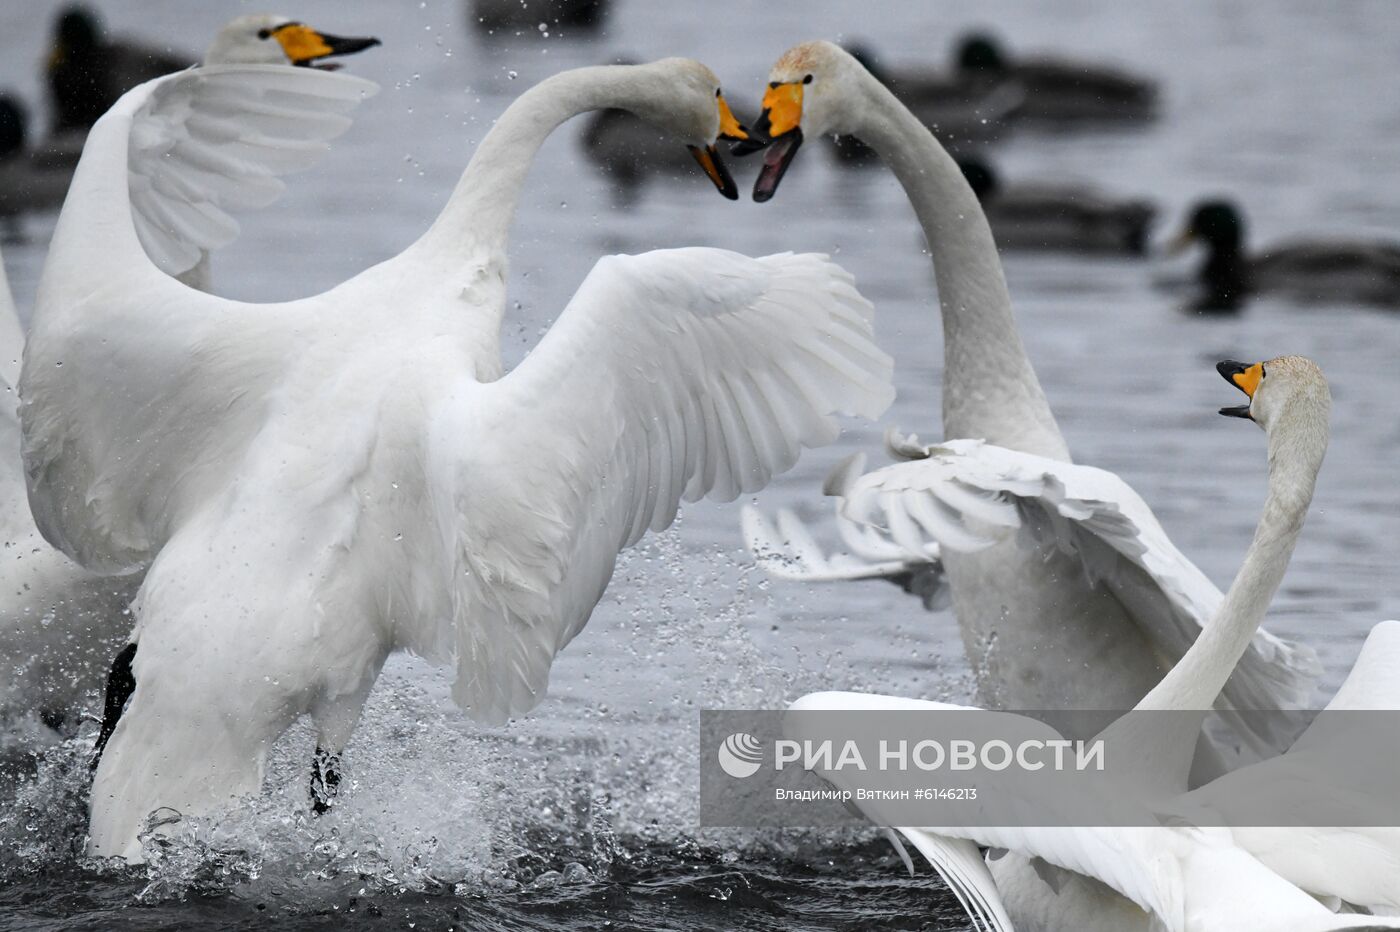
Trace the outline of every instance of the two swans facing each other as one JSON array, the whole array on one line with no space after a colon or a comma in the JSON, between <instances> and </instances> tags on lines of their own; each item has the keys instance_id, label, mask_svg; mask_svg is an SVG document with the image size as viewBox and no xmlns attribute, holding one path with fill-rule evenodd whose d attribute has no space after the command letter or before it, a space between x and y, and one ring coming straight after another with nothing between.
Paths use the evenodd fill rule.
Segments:
<instances>
[{"instance_id":1,"label":"two swans facing each other","mask_svg":"<svg viewBox=\"0 0 1400 932\"><path fill-rule=\"evenodd\" d=\"M508 233L531 159L554 128L575 114L603 107L627 108L694 148L722 192L724 173L713 144L726 128L726 108L714 73L692 60L669 59L644 65L577 69L548 78L515 100L482 142L437 221L405 251L321 295L268 306L221 299L171 279L231 236L224 210L268 186L307 139L321 139L370 88L364 81L311 69L248 65L193 69L130 92L93 129L45 265L21 386L26 465L36 520L48 539L87 566L113 573L150 565L136 602L131 698L113 728L93 781L89 851L141 859L138 832L156 807L204 815L259 789L267 749L299 714L315 719L320 766L340 753L387 654L404 649L456 667L454 698L476 720L501 723L542 701L553 657L580 631L606 588L618 551L673 520L682 499L734 499L794 465L800 450L835 440L838 412L876 418L892 401L891 360L872 342L872 310L842 270L820 256L783 254L755 260L717 249L683 249L601 260L536 349L514 371L503 373L500 348ZM136 187L129 179L133 143L162 154L168 179L198 178L196 185ZM259 138L235 160L216 160L223 138ZM200 210L184 209L179 195L191 189L212 193ZM167 213L183 222L156 226L143 218Z\"/></svg>"}]
</instances>

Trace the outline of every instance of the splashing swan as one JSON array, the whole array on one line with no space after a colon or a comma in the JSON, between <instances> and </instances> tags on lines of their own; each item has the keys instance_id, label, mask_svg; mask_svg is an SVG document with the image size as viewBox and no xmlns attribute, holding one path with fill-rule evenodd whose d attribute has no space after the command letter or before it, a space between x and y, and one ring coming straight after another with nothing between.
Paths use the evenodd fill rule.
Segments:
<instances>
[{"instance_id":1,"label":"splashing swan","mask_svg":"<svg viewBox=\"0 0 1400 932\"><path fill-rule=\"evenodd\" d=\"M126 154L148 125L197 136L204 103L262 133L320 125L365 93L364 81L303 69L245 67L168 77L131 92L95 127L48 257L21 387L27 466L36 518L47 537L85 564L111 571L151 564L136 604L135 690L95 773L89 850L140 858L140 824L156 806L204 814L259 788L267 748L298 714L313 715L320 748L333 755L345 744L387 653L405 649L457 667L453 696L474 719L499 723L541 701L553 658L584 625L607 585L618 551L673 520L680 501L753 492L796 461L800 449L835 439L837 411L875 418L891 403L890 360L871 341L871 310L843 271L820 256L787 254L755 259L716 249L683 249L601 259L530 357L503 376L499 334L505 299L507 233L532 157L557 124L599 106L629 109L688 143L722 192L727 178L712 146L722 130L739 136L711 72L695 61L670 59L644 65L576 69L545 80L517 99L483 140L437 221L405 251L319 296L268 306L229 301L192 290L168 276L224 230L192 213L163 253L141 248L139 207L127 193ZM216 163L230 172L196 187L236 198L294 145L274 145L271 152L240 151ZM171 173L204 168L183 164L174 146Z\"/></svg>"},{"instance_id":2,"label":"splashing swan","mask_svg":"<svg viewBox=\"0 0 1400 932\"><path fill-rule=\"evenodd\" d=\"M126 576L102 576L81 568L44 541L31 516L21 461L20 424L11 398L0 409L0 524L8 558L0 568L0 590L9 594L0 606L0 622L4 627L0 650L5 668L15 673L0 691L0 703L15 712L33 711L50 724L66 723L87 691L100 688L111 662L130 630L125 613L142 580L139 572ZM219 30L204 57L205 66L240 63L325 67L323 60L378 45L378 39L333 37L279 15L255 14L235 18ZM0 377L7 392L16 391L26 337L0 262ZM159 177L166 154L157 147L135 147L129 152L128 172L133 190L142 190ZM323 140L302 139L303 156L313 161L325 147ZM207 284L207 263L202 260L182 278ZM173 210L192 210L191 189L172 197ZM61 202L73 170L49 172L62 179L55 203ZM322 135L333 135L350 124L331 119ZM152 202L138 198L137 212Z\"/></svg>"},{"instance_id":3,"label":"splashing swan","mask_svg":"<svg viewBox=\"0 0 1400 932\"><path fill-rule=\"evenodd\" d=\"M1367 916L1337 916L1298 886L1283 851L1257 860L1237 830L1180 828L909 827L899 829L951 884L979 928L1009 930L1013 926L1049 930L1169 930L1173 932L1223 932L1236 929L1281 930L1400 927L1400 923ZM1216 618L1161 682L1135 707L1138 711L1207 709L1246 650L1283 576L1306 515L1327 444L1330 397L1325 379L1309 359L1282 357L1252 366L1222 362L1220 372L1250 397L1247 405L1220 413L1253 419L1268 433L1269 490L1253 542ZM1143 804L1158 812L1174 812L1180 805L1199 721L1173 719L1174 729L1148 728L1125 717L1101 733L1113 737L1115 759L1134 762L1127 781L1141 786ZM962 709L947 704L855 693L819 693L797 700L794 710L865 709ZM1335 886L1356 883L1345 865L1334 864L1332 886L1305 886L1310 893L1335 894ZM970 842L1010 851L985 867ZM1283 834L1295 843L1306 840L1307 829L1253 830ZM1033 860L1039 858L1060 874L1053 888ZM1315 852L1299 853L1317 867ZM1255 791L1268 786L1255 779L1248 784Z\"/></svg>"},{"instance_id":4,"label":"splashing swan","mask_svg":"<svg viewBox=\"0 0 1400 932\"><path fill-rule=\"evenodd\" d=\"M934 263L944 336L943 421L945 437L962 438L939 446L943 455L880 471L931 484L943 491L930 507L910 517L896 545L880 552L891 575L904 579L933 561L941 561L983 706L1014 709L1131 708L1155 685L1211 618L1222 594L1175 549L1140 496L1113 474L1074 465L1018 334L996 247L982 210L955 162L897 99L844 50L826 41L798 45L780 57L771 72L758 128L772 135L753 194L758 201L771 198L807 134L854 133L881 154L908 193L924 231ZM1318 669L1312 652L1260 632L1224 691L1221 708L1302 708ZM745 516L750 540L760 552L788 550L782 537L751 511ZM1253 733L1244 722L1245 737L1259 748L1282 749L1293 734ZM998 508L986 501L1010 491L1025 508ZM965 519L982 531L973 547L959 527ZM1219 762L1203 755L1206 773L1220 772ZM1128 519L1112 524L1102 520L1107 514ZM858 463L835 481L849 481Z\"/></svg>"}]
</instances>

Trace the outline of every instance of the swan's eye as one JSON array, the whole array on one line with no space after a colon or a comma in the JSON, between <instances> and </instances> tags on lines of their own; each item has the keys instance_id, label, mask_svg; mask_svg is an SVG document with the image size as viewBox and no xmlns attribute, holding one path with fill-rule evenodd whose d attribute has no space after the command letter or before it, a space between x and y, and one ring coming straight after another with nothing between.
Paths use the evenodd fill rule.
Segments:
<instances>
[{"instance_id":1,"label":"swan's eye","mask_svg":"<svg viewBox=\"0 0 1400 932\"><path fill-rule=\"evenodd\" d=\"M813 82L814 78L813 74L807 74L803 79L802 84L809 84Z\"/></svg>"},{"instance_id":2,"label":"swan's eye","mask_svg":"<svg viewBox=\"0 0 1400 932\"><path fill-rule=\"evenodd\" d=\"M770 89L777 89L780 85L781 82L775 81L771 81L769 85Z\"/></svg>"},{"instance_id":3,"label":"swan's eye","mask_svg":"<svg viewBox=\"0 0 1400 932\"><path fill-rule=\"evenodd\" d=\"M1267 377L1267 372L1265 367L1263 363L1260 363L1260 381Z\"/></svg>"},{"instance_id":4,"label":"swan's eye","mask_svg":"<svg viewBox=\"0 0 1400 932\"><path fill-rule=\"evenodd\" d=\"M265 40L271 37L272 33L269 29L263 28L265 29L260 29L257 35L260 40Z\"/></svg>"},{"instance_id":5,"label":"swan's eye","mask_svg":"<svg viewBox=\"0 0 1400 932\"><path fill-rule=\"evenodd\" d=\"M715 96L718 100L722 95L722 89L717 88L715 94Z\"/></svg>"}]
</instances>

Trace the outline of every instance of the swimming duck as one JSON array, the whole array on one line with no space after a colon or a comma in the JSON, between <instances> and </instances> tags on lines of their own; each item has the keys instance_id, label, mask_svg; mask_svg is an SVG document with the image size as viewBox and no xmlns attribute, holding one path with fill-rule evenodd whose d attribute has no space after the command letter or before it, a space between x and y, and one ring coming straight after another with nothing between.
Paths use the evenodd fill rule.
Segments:
<instances>
[{"instance_id":1,"label":"swimming duck","mask_svg":"<svg viewBox=\"0 0 1400 932\"><path fill-rule=\"evenodd\" d=\"M1072 184L1033 183L1005 186L988 162L974 158L959 159L959 168L982 204L999 250L1028 250L1143 255L1155 213L1154 205L1142 199L1117 199L1091 187Z\"/></svg>"},{"instance_id":2,"label":"swimming duck","mask_svg":"<svg viewBox=\"0 0 1400 932\"><path fill-rule=\"evenodd\" d=\"M1016 119L1049 123L1090 122L1132 122L1148 120L1156 116L1159 96L1156 83L1149 78L1129 73L1116 67L1077 60L1046 57L1016 58L1008 54L998 40L990 34L978 32L965 36L958 44L955 55L955 65L958 76L971 88L983 88L1010 81L1019 87L1024 97L1016 113Z\"/></svg>"},{"instance_id":3,"label":"swimming duck","mask_svg":"<svg viewBox=\"0 0 1400 932\"><path fill-rule=\"evenodd\" d=\"M1400 308L1400 242L1378 240L1346 239L1329 240L1302 238L1282 242L1252 257L1245 253L1246 228L1241 210L1230 200L1214 199L1200 202L1169 249L1174 252L1198 242L1206 247L1206 259L1197 273L1203 290L1195 306L1202 310L1236 310L1250 293L1275 292L1302 302L1340 301Z\"/></svg>"}]
</instances>

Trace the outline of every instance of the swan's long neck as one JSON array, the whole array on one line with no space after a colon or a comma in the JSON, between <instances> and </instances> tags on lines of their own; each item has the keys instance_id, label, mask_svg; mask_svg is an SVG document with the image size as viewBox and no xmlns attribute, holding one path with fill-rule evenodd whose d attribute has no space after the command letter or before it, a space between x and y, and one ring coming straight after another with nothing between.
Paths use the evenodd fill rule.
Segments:
<instances>
[{"instance_id":1,"label":"swan's long neck","mask_svg":"<svg viewBox=\"0 0 1400 932\"><path fill-rule=\"evenodd\" d=\"M1207 710L1211 707L1252 640L1285 573L1309 507L1328 440L1326 413L1298 400L1280 413L1269 437L1269 469L1268 492L1258 527L1244 560L1216 616L1168 674L1138 703L1137 710Z\"/></svg>"},{"instance_id":2,"label":"swan's long neck","mask_svg":"<svg viewBox=\"0 0 1400 932\"><path fill-rule=\"evenodd\" d=\"M523 93L500 117L478 147L442 212L416 246L439 254L449 262L482 255L504 259L511 225L523 185L537 152L555 128L577 114L606 107L634 110L655 105L665 85L640 66L602 66L571 70L546 79Z\"/></svg>"},{"instance_id":3,"label":"swan's long neck","mask_svg":"<svg viewBox=\"0 0 1400 932\"><path fill-rule=\"evenodd\" d=\"M1068 461L1068 450L1022 344L1015 322L1001 263L985 214L957 165L929 131L880 82L863 73L865 110L856 134L880 153L906 190L922 226L932 256L940 301L944 336L943 417L945 437L974 437L1022 451Z\"/></svg>"}]
</instances>

